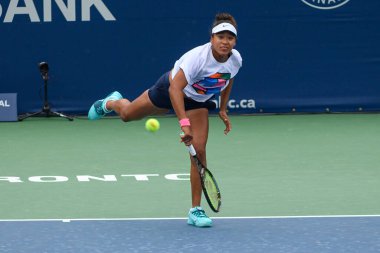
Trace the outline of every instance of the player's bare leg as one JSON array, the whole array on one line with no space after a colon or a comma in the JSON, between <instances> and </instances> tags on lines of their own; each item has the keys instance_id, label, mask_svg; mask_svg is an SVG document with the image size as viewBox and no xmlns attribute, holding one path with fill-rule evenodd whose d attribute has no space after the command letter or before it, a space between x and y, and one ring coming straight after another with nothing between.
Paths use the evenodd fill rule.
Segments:
<instances>
[{"instance_id":1,"label":"player's bare leg","mask_svg":"<svg viewBox=\"0 0 380 253\"><path fill-rule=\"evenodd\" d=\"M192 208L189 210L187 223L199 227L207 227L212 226L212 221L206 214L204 210L200 205L201 201L202 190L200 178L198 170L192 158L191 158L191 165L190 178L191 182L192 204ZM186 111L187 115L190 120L192 127L192 132L193 138L192 143L197 152L198 157L205 166L206 164L206 146L208 135L208 109L195 109L197 110Z\"/></svg>"},{"instance_id":2,"label":"player's bare leg","mask_svg":"<svg viewBox=\"0 0 380 253\"><path fill-rule=\"evenodd\" d=\"M141 119L147 116L152 115L163 114L168 112L169 110L156 107L151 101L148 95L148 91L146 91L137 98L131 102L127 99L111 100L106 103L106 108L109 110L113 110L119 115L122 120L126 122Z\"/></svg>"},{"instance_id":3,"label":"player's bare leg","mask_svg":"<svg viewBox=\"0 0 380 253\"><path fill-rule=\"evenodd\" d=\"M207 166L206 157L206 145L208 137L208 126L209 128L208 119L208 110L203 108L199 109L187 111L187 115L189 118L191 123L192 129L193 138L192 143L197 152L197 156L204 165ZM192 198L192 207L200 206L201 202L202 189L200 179L199 173L196 165L191 158L191 168L190 175Z\"/></svg>"}]
</instances>

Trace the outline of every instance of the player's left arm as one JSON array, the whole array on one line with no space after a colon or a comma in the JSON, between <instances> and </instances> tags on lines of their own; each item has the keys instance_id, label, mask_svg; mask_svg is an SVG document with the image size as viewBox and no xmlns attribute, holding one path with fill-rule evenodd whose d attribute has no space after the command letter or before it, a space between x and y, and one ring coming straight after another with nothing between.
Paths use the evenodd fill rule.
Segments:
<instances>
[{"instance_id":1,"label":"player's left arm","mask_svg":"<svg viewBox=\"0 0 380 253\"><path fill-rule=\"evenodd\" d=\"M229 80L229 83L227 87L222 91L220 95L221 99L220 106L219 116L225 125L226 127L224 131L225 134L227 135L231 130L231 123L227 114L227 106L232 88L234 81L233 77L232 79Z\"/></svg>"}]
</instances>

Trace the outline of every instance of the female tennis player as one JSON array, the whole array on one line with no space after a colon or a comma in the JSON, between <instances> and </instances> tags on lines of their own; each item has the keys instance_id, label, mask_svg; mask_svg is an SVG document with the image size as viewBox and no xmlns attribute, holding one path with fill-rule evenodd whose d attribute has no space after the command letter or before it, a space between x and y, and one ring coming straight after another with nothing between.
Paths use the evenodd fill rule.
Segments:
<instances>
[{"instance_id":1,"label":"female tennis player","mask_svg":"<svg viewBox=\"0 0 380 253\"><path fill-rule=\"evenodd\" d=\"M99 119L108 113L115 111L124 122L142 119L147 116L166 113L173 108L182 130L181 141L188 145L193 144L202 163L206 166L206 147L209 126L208 117L208 111L217 107L211 100L217 93L221 98L219 116L225 125L224 133L228 134L231 129L231 123L227 113L227 104L235 77L242 65L242 59L238 51L234 49L237 38L237 25L233 16L227 13L219 13L215 17L212 27L210 41L187 52L176 62L171 70L160 77L154 86L144 92L133 101L123 98L119 92L114 91L105 98L95 102L89 110L88 117L91 120ZM200 227L212 226L212 221L200 206L202 190L198 170L191 157L191 164L190 176L192 197L192 207L189 212L188 224Z\"/></svg>"}]
</instances>

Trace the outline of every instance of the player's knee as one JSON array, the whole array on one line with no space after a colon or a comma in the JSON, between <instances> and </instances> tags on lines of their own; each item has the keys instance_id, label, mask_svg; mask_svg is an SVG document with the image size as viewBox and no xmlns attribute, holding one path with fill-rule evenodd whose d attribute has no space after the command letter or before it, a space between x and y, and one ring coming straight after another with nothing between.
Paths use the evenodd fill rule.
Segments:
<instances>
[{"instance_id":1,"label":"player's knee","mask_svg":"<svg viewBox=\"0 0 380 253\"><path fill-rule=\"evenodd\" d=\"M199 145L196 149L198 157L202 160L205 160L206 158L206 151L205 147L199 147Z\"/></svg>"},{"instance_id":2,"label":"player's knee","mask_svg":"<svg viewBox=\"0 0 380 253\"><path fill-rule=\"evenodd\" d=\"M129 116L127 112L123 111L119 114L121 120L124 122L129 122L133 120L129 117Z\"/></svg>"},{"instance_id":3,"label":"player's knee","mask_svg":"<svg viewBox=\"0 0 380 253\"><path fill-rule=\"evenodd\" d=\"M122 121L124 122L128 122L132 121L141 120L143 117L140 115L133 112L129 110L125 110L121 111L119 115Z\"/></svg>"}]
</instances>

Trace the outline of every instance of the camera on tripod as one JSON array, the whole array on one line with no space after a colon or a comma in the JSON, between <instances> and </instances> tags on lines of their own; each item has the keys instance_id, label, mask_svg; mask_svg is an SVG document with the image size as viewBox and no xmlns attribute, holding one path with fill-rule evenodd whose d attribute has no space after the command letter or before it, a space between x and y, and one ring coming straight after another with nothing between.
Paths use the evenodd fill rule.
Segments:
<instances>
[{"instance_id":1,"label":"camera on tripod","mask_svg":"<svg viewBox=\"0 0 380 253\"><path fill-rule=\"evenodd\" d=\"M58 112L52 111L48 100L48 78L49 80L48 74L49 70L49 66L47 62L42 62L38 64L40 72L44 81L44 102L43 107L41 111L30 114L26 114L25 116L19 117L18 121L21 121L27 118L35 116L42 116L49 117L56 116L65 118L73 122L73 118Z\"/></svg>"},{"instance_id":2,"label":"camera on tripod","mask_svg":"<svg viewBox=\"0 0 380 253\"><path fill-rule=\"evenodd\" d=\"M48 79L49 66L47 62L43 62L39 63L39 69L44 80L47 79Z\"/></svg>"}]
</instances>

